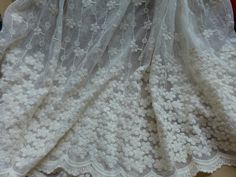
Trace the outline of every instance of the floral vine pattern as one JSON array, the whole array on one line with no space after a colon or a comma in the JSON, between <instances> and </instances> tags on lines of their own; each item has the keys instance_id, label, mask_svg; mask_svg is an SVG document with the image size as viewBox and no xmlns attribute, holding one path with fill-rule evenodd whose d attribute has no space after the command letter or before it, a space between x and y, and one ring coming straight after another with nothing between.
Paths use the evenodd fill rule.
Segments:
<instances>
[{"instance_id":1,"label":"floral vine pattern","mask_svg":"<svg viewBox=\"0 0 236 177\"><path fill-rule=\"evenodd\" d=\"M224 164L236 165L236 61L236 37L233 31L233 18L230 8L230 2L218 0L201 1L187 0L81 0L17 0L6 11L3 30L0 34L0 56L1 64L0 97L0 177L67 177L71 176L88 177L192 177L199 171L210 172Z\"/></svg>"}]
</instances>

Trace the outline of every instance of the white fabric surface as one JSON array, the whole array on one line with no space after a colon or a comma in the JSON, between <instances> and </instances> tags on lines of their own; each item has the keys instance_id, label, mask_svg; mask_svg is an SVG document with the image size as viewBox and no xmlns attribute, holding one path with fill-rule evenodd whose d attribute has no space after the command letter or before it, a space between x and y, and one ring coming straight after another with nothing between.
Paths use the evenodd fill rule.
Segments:
<instances>
[{"instance_id":1,"label":"white fabric surface","mask_svg":"<svg viewBox=\"0 0 236 177\"><path fill-rule=\"evenodd\" d=\"M2 76L0 82L0 177L42 176L117 177L191 177L199 171L210 172L224 164L236 165L236 37L233 31L233 17L229 0L16 0L5 12L3 30L0 34L0 55Z\"/></svg>"}]
</instances>

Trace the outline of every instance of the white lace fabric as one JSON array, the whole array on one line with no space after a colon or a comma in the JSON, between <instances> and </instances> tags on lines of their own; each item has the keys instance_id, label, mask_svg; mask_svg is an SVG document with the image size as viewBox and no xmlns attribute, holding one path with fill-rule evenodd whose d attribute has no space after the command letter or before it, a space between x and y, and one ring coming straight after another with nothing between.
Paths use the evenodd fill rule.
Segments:
<instances>
[{"instance_id":1,"label":"white lace fabric","mask_svg":"<svg viewBox=\"0 0 236 177\"><path fill-rule=\"evenodd\" d=\"M222 0L75 0L16 0L5 12L3 29L0 35L0 55L2 75L0 81L0 177L65 177L69 176L90 177L191 177L200 171L211 172L223 165L236 165L236 36L233 31L233 16L229 1Z\"/></svg>"}]
</instances>

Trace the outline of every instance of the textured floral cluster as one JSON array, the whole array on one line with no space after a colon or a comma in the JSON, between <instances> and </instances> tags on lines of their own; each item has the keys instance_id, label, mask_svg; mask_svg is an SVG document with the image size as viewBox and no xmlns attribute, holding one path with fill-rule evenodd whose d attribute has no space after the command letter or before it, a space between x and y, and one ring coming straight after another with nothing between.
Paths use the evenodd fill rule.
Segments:
<instances>
[{"instance_id":1,"label":"textured floral cluster","mask_svg":"<svg viewBox=\"0 0 236 177\"><path fill-rule=\"evenodd\" d=\"M236 149L235 91L235 59L236 55L235 44L228 37L229 31L225 32L218 20L219 16L211 15L222 5L222 1L211 0L206 2L190 1L140 0L26 0L19 2L20 6L8 16L9 20L4 35L0 34L0 52L3 57L0 102L0 174L11 177L24 176L31 170L33 175L59 176L106 177L116 177L185 176L192 176L195 170L211 171L223 163L235 163L236 159L230 153ZM26 14L19 9L30 9ZM214 8L208 11L210 2ZM205 11L209 18L204 19ZM200 9L206 5L204 12Z\"/></svg>"}]
</instances>

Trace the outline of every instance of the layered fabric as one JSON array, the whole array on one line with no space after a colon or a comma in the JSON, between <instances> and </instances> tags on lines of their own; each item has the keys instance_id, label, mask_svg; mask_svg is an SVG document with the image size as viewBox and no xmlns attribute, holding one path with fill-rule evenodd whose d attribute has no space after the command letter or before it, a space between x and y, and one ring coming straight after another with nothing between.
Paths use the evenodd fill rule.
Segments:
<instances>
[{"instance_id":1,"label":"layered fabric","mask_svg":"<svg viewBox=\"0 0 236 177\"><path fill-rule=\"evenodd\" d=\"M71 176L90 177L191 177L200 171L212 172L222 165L236 165L236 38L233 28L233 15L230 0L88 0L16 0L6 11L3 21L3 28L0 34L0 57L1 62L0 99L0 177L67 177Z\"/></svg>"}]
</instances>

